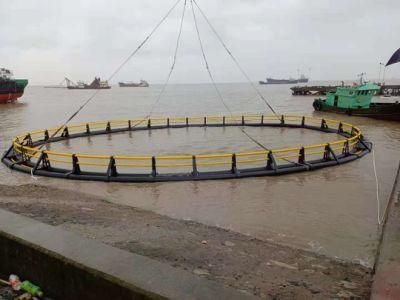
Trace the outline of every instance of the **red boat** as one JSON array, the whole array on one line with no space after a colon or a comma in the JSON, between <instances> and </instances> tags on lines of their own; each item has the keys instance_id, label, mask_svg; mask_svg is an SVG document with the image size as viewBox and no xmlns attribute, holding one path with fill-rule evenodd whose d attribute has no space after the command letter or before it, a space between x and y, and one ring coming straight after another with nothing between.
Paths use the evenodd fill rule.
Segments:
<instances>
[{"instance_id":1,"label":"red boat","mask_svg":"<svg viewBox=\"0 0 400 300\"><path fill-rule=\"evenodd\" d=\"M23 95L24 90L28 83L28 80L24 79L13 79L11 71L7 69L1 68L0 71L0 104L9 103L15 101Z\"/></svg>"}]
</instances>

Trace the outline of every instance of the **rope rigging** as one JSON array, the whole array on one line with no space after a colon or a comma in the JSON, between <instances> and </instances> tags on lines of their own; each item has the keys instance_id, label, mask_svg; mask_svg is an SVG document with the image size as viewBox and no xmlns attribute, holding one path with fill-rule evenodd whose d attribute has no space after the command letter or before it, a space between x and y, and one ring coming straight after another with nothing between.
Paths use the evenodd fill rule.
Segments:
<instances>
[{"instance_id":1,"label":"rope rigging","mask_svg":"<svg viewBox=\"0 0 400 300\"><path fill-rule=\"evenodd\" d=\"M108 78L108 81L112 80L117 73L130 61L133 56L135 56L144 45L153 35L169 16L175 8L182 0L177 0L174 4L152 30L146 37L132 53L122 62ZM49 140L58 134L72 119L76 117L83 108L99 93L100 89L98 89L85 101L80 105L77 111L76 111L50 136ZM43 143L38 149L42 149L48 143Z\"/></svg>"},{"instance_id":2,"label":"rope rigging","mask_svg":"<svg viewBox=\"0 0 400 300\"><path fill-rule=\"evenodd\" d=\"M219 98L222 103L231 116L233 116L233 114L231 110L224 100L224 99L215 81L209 66L207 58L205 52L201 37L195 12L193 4L193 0L191 0L191 8L193 16L195 26L198 39L200 48L201 50L203 59L207 72ZM269 151L265 146L258 141L245 131L243 127L239 127L240 131L245 135L252 141L264 150Z\"/></svg>"},{"instance_id":3,"label":"rope rigging","mask_svg":"<svg viewBox=\"0 0 400 300\"><path fill-rule=\"evenodd\" d=\"M238 61L229 49L223 40L209 20L203 11L198 4L196 0L192 0L205 20L217 38L231 58L242 74L255 91L273 113L275 116L279 118L279 117L275 110L266 99L262 94L256 87L253 82L241 66Z\"/></svg>"},{"instance_id":4,"label":"rope rigging","mask_svg":"<svg viewBox=\"0 0 400 300\"><path fill-rule=\"evenodd\" d=\"M191 8L193 15L195 26L200 47L207 72L219 98L222 103L231 116L234 115L224 100L211 72L208 61L206 56L201 38L193 2L215 35L237 67L259 96L273 113L278 118L279 118L275 110L256 87L227 46L213 26L198 4L195 0L191 0ZM132 126L135 127L142 123L153 114L156 107L159 103L174 70L176 64L182 33L183 24L186 11L187 0L184 0L183 10L180 21L179 30L173 57L173 61L166 80L163 85L161 90L157 97L148 114L140 121ZM112 80L115 76L139 51L150 39L157 30L164 22L169 17L172 12L182 0L177 0L174 4L133 52L122 62L108 78L108 81ZM98 88L88 99L85 100L79 107L50 137L49 141L60 132L72 120L95 98L100 91ZM243 127L240 127L241 132L247 136L253 142L263 149L268 151L268 149L258 141L245 131ZM47 144L45 143L40 146L39 150Z\"/></svg>"}]
</instances>

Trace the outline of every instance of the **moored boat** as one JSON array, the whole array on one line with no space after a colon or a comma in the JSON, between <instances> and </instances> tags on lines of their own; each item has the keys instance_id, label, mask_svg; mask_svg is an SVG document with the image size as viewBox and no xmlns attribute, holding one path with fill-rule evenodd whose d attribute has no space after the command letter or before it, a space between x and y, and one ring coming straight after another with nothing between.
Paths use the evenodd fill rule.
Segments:
<instances>
[{"instance_id":1,"label":"moored boat","mask_svg":"<svg viewBox=\"0 0 400 300\"><path fill-rule=\"evenodd\" d=\"M368 117L372 118L388 120L400 121L400 103L397 101L393 103L384 103L372 102L372 98L380 89L379 85L371 83L366 83L358 85L338 87L333 91L328 92L326 99L317 99L313 102L313 106L316 111L323 111L346 114L348 115Z\"/></svg>"},{"instance_id":2,"label":"moored boat","mask_svg":"<svg viewBox=\"0 0 400 300\"><path fill-rule=\"evenodd\" d=\"M119 87L149 87L149 83L148 82L144 80L140 80L140 83L126 82L119 82Z\"/></svg>"},{"instance_id":3,"label":"moored boat","mask_svg":"<svg viewBox=\"0 0 400 300\"><path fill-rule=\"evenodd\" d=\"M78 81L77 84L76 84L67 78L65 78L67 83L67 88L70 89L109 89L112 87L108 85L108 81L101 81L100 78L95 77L95 78L90 85L89 83L89 85L81 81Z\"/></svg>"},{"instance_id":4,"label":"moored boat","mask_svg":"<svg viewBox=\"0 0 400 300\"><path fill-rule=\"evenodd\" d=\"M303 73L298 79L288 78L290 79L282 79L266 78L266 81L259 81L259 84L293 84L302 83L306 83L309 81L309 77L308 79Z\"/></svg>"},{"instance_id":5,"label":"moored boat","mask_svg":"<svg viewBox=\"0 0 400 300\"><path fill-rule=\"evenodd\" d=\"M14 102L24 94L24 90L28 83L28 80L24 79L13 79L13 75L11 71L2 67L0 70L0 104Z\"/></svg>"}]
</instances>

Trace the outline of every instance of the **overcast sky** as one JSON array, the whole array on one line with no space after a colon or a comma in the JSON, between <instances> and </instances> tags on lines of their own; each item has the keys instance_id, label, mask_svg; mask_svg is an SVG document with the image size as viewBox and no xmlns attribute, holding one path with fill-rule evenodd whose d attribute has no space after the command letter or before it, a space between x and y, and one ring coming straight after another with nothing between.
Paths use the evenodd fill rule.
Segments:
<instances>
[{"instance_id":1,"label":"overcast sky","mask_svg":"<svg viewBox=\"0 0 400 300\"><path fill-rule=\"evenodd\" d=\"M359 72L366 72L368 78L378 78L379 62L386 62L394 51L400 47L400 0L392 0L197 0L221 36L253 80L262 80L267 76L280 77L296 77L298 68L315 80L344 79L354 79ZM0 66L12 69L17 78L29 78L32 84L56 84L66 76L72 79L90 81L95 76L108 77L113 71L141 42L176 0L98 0L94 1L84 0L0 0ZM171 64L184 0L182 1L167 20L144 47L118 74L113 81L146 79L153 83L162 82L167 75ZM208 81L198 44L189 0L182 35L182 40L175 71L170 81L180 83ZM244 80L199 14L197 14L201 34L212 72L218 82L236 82ZM400 64L388 68L387 77L400 77Z\"/></svg>"}]
</instances>

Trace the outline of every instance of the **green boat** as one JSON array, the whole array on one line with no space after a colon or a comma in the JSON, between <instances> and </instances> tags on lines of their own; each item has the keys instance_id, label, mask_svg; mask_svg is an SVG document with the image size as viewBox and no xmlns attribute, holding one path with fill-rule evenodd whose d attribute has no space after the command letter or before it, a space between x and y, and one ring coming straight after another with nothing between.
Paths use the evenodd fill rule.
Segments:
<instances>
[{"instance_id":1,"label":"green boat","mask_svg":"<svg viewBox=\"0 0 400 300\"><path fill-rule=\"evenodd\" d=\"M359 85L337 87L335 90L328 92L326 99L317 99L313 102L313 106L316 111L323 111L346 114L356 116L370 117L372 118L389 120L400 121L400 104L398 101L393 103L380 103L372 102L372 98L380 89L379 85L372 83L362 83L362 77Z\"/></svg>"}]
</instances>

